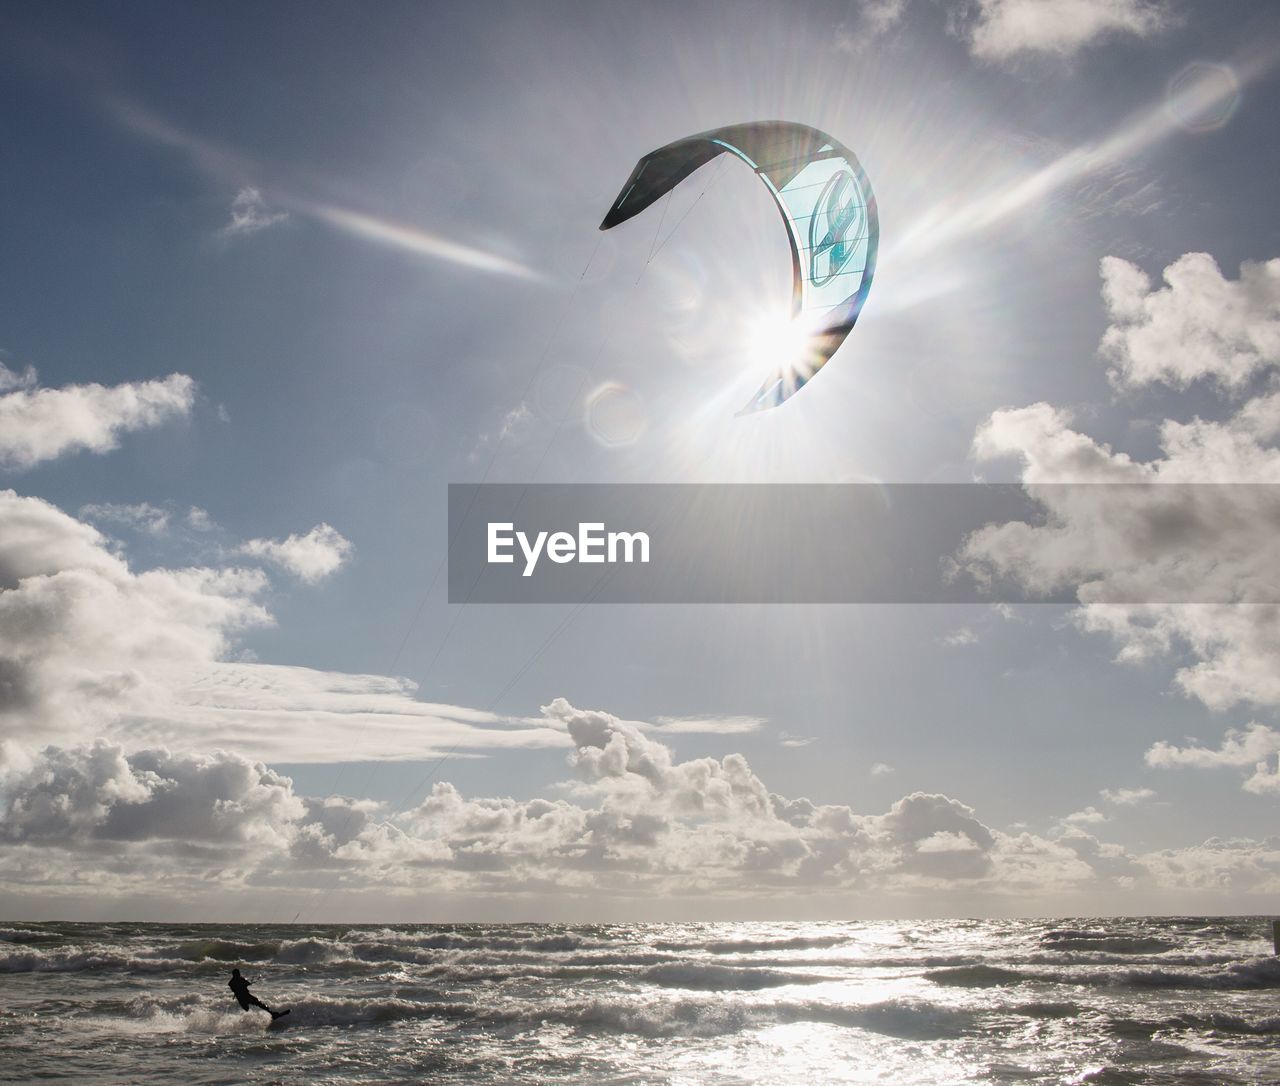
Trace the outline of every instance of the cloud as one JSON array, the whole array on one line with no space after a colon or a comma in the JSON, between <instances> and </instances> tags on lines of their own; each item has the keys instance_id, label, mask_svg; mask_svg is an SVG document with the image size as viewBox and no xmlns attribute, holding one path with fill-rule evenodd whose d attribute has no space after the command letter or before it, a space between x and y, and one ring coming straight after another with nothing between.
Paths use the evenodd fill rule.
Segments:
<instances>
[{"instance_id":1,"label":"cloud","mask_svg":"<svg viewBox=\"0 0 1280 1086\"><path fill-rule=\"evenodd\" d=\"M34 367L27 365L21 373L13 371L0 360L0 393L5 393L15 390L28 390L34 388L38 382L38 376Z\"/></svg>"},{"instance_id":2,"label":"cloud","mask_svg":"<svg viewBox=\"0 0 1280 1086\"><path fill-rule=\"evenodd\" d=\"M273 185L273 199L291 212L312 218L353 236L408 252L476 270L540 282L545 276L515 259L442 237L413 224L402 223L364 211L319 201L280 185ZM114 116L128 131L183 154L195 169L218 182L241 185L224 233L236 227L236 203L251 224L273 216L260 206L262 198L257 189L243 184L243 178L261 175L262 166L236 150L184 130L139 103L113 95L106 103ZM258 224L241 233L263 228Z\"/></svg>"},{"instance_id":3,"label":"cloud","mask_svg":"<svg viewBox=\"0 0 1280 1086\"><path fill-rule=\"evenodd\" d=\"M869 772L874 777L878 777L890 775L896 772L895 767L883 762L876 762L870 768Z\"/></svg>"},{"instance_id":4,"label":"cloud","mask_svg":"<svg viewBox=\"0 0 1280 1086\"><path fill-rule=\"evenodd\" d=\"M240 189L232 203L230 211L230 219L220 232L223 237L248 236L287 221L289 217L286 212L270 211L260 191L256 187L246 186Z\"/></svg>"},{"instance_id":5,"label":"cloud","mask_svg":"<svg viewBox=\"0 0 1280 1086\"><path fill-rule=\"evenodd\" d=\"M718 734L722 735L754 733L760 730L767 721L762 717L746 715L732 715L728 716L711 716L683 717L661 716L656 719L653 729L664 734Z\"/></svg>"},{"instance_id":6,"label":"cloud","mask_svg":"<svg viewBox=\"0 0 1280 1086\"><path fill-rule=\"evenodd\" d=\"M1083 608L1073 616L1080 629L1109 636L1118 646L1118 660L1133 663L1188 650L1196 661L1178 669L1174 682L1184 693L1217 710L1241 703L1280 706L1280 674L1273 664L1280 651L1280 610L1273 603L1280 578L1280 554L1273 545L1276 508L1271 486L1229 486L1280 483L1280 388L1272 385L1243 400L1227 398L1223 418L1164 419L1158 430L1159 454L1144 462L1074 429L1070 413L1046 403L995 411L976 433L973 448L976 459L1017 458L1022 482L1044 511L1044 523L991 525L968 539L959 563L979 579L1008 578L1032 592L1045 593L1076 585ZM1142 285L1116 285L1134 270L1118 262L1104 267L1104 291L1116 320L1102 341L1113 362L1124 344L1124 385L1154 381L1182 388L1192 377L1206 377L1228 397L1248 374L1276 365L1262 314L1271 274L1243 275L1220 334L1200 328L1223 284L1211 275L1172 278L1185 319L1186 352L1171 341L1162 363L1140 331L1169 326L1170 292L1151 296ZM1065 486L1061 484L1223 484L1215 486Z\"/></svg>"},{"instance_id":7,"label":"cloud","mask_svg":"<svg viewBox=\"0 0 1280 1086\"><path fill-rule=\"evenodd\" d=\"M1136 265L1112 256L1102 259L1103 294L1112 323L1102 342L1103 354L1115 364L1110 377L1120 386L1137 387L1158 382L1182 389L1199 380L1209 380L1236 392L1258 373L1280 362L1280 259L1242 264L1238 280L1226 280L1214 259L1207 253L1187 253L1163 270L1164 288L1154 289L1148 276Z\"/></svg>"},{"instance_id":8,"label":"cloud","mask_svg":"<svg viewBox=\"0 0 1280 1086\"><path fill-rule=\"evenodd\" d=\"M860 28L863 32L873 37L878 36L899 25L906 13L907 0L861 0L860 9L862 24Z\"/></svg>"},{"instance_id":9,"label":"cloud","mask_svg":"<svg viewBox=\"0 0 1280 1086\"><path fill-rule=\"evenodd\" d=\"M79 517L93 521L112 523L137 531L156 536L164 535L168 532L170 513L166 510L144 502L134 504L92 503L80 506Z\"/></svg>"},{"instance_id":10,"label":"cloud","mask_svg":"<svg viewBox=\"0 0 1280 1086\"><path fill-rule=\"evenodd\" d=\"M1217 895L1250 893L1265 896L1280 891L1280 837L1273 836L1263 840L1210 838L1200 845L1157 851L1142 857L1143 866L1160 885L1192 891L1205 891Z\"/></svg>"},{"instance_id":11,"label":"cloud","mask_svg":"<svg viewBox=\"0 0 1280 1086\"><path fill-rule=\"evenodd\" d=\"M1146 787L1140 788L1103 789L1100 793L1101 798L1114 805L1124 807L1136 807L1147 803L1155 799L1157 795L1155 791Z\"/></svg>"},{"instance_id":12,"label":"cloud","mask_svg":"<svg viewBox=\"0 0 1280 1086\"><path fill-rule=\"evenodd\" d=\"M264 572L255 569L155 568L136 574L98 530L40 499L0 490L0 686L0 706L9 739L31 744L86 741L100 736L130 746L148 745L188 751L224 747L258 759L326 762L351 760L430 759L456 749L461 756L492 748L568 746L564 729L415 700L413 683L384 676L358 675L238 661L240 636L273 620L260 599L268 583Z\"/></svg>"},{"instance_id":13,"label":"cloud","mask_svg":"<svg viewBox=\"0 0 1280 1086\"><path fill-rule=\"evenodd\" d=\"M354 545L328 524L321 523L304 535L292 534L283 540L254 539L241 544L237 549L239 553L259 558L279 566L308 584L314 584L330 576L340 568L353 552Z\"/></svg>"},{"instance_id":14,"label":"cloud","mask_svg":"<svg viewBox=\"0 0 1280 1086\"><path fill-rule=\"evenodd\" d=\"M171 752L157 745L133 751L109 740L35 748L9 744L0 751L0 874L14 895L76 893L90 880L101 900L146 891L173 897L202 895L214 879L224 895L267 891L297 903L297 894L345 885L385 913L409 906L428 888L437 904L479 893L524 916L531 900L571 896L608 911L613 903L695 898L703 904L801 894L845 910L851 894L920 903L962 893L1017 905L1051 896L1218 886L1259 893L1276 889L1280 860L1276 842L1209 842L1193 848L1137 856L1074 828L1054 840L986 826L971 807L946 795L917 792L901 797L880 815L773 793L739 753L681 761L649 731L602 711L586 711L558 698L543 709L542 728L569 737L571 777L559 787L569 798L466 796L449 781L435 781L427 798L404 810L348 796L300 797L288 777L241 753Z\"/></svg>"},{"instance_id":15,"label":"cloud","mask_svg":"<svg viewBox=\"0 0 1280 1086\"><path fill-rule=\"evenodd\" d=\"M786 731L781 731L778 735L778 744L784 748L795 749L806 747L817 741L817 736L805 736L795 735Z\"/></svg>"},{"instance_id":16,"label":"cloud","mask_svg":"<svg viewBox=\"0 0 1280 1086\"><path fill-rule=\"evenodd\" d=\"M978 642L978 637L972 628L966 626L959 628L944 636L940 641L945 647L963 647L973 645Z\"/></svg>"},{"instance_id":17,"label":"cloud","mask_svg":"<svg viewBox=\"0 0 1280 1086\"><path fill-rule=\"evenodd\" d=\"M120 746L100 740L91 746L68 749L49 747L27 765L9 774L5 782L6 807L2 833L6 840L30 842L55 841L66 844L100 841L136 841L166 838L190 844L234 845L247 843L277 845L287 842L290 825L305 813L304 803L292 793L291 782L262 765L224 751L211 755L174 755L165 750L145 750L127 757Z\"/></svg>"},{"instance_id":18,"label":"cloud","mask_svg":"<svg viewBox=\"0 0 1280 1086\"><path fill-rule=\"evenodd\" d=\"M1150 37L1170 25L1173 19L1168 5L1154 0L977 0L963 7L957 21L960 33L967 41L974 56L984 60L1003 62L1026 54L1070 57L1091 45L1119 36Z\"/></svg>"},{"instance_id":19,"label":"cloud","mask_svg":"<svg viewBox=\"0 0 1280 1086\"><path fill-rule=\"evenodd\" d=\"M1092 805L1084 809L1065 816L1061 821L1063 827L1075 827L1100 824L1109 821L1109 817Z\"/></svg>"},{"instance_id":20,"label":"cloud","mask_svg":"<svg viewBox=\"0 0 1280 1086\"><path fill-rule=\"evenodd\" d=\"M172 419L189 414L195 399L195 382L188 376L176 373L162 379L107 386L94 383L53 389L35 387L33 370L15 383L13 373L6 368L0 378L0 388L12 389L0 396L0 468L21 470L78 450L103 453L117 448L122 434L160 425Z\"/></svg>"},{"instance_id":21,"label":"cloud","mask_svg":"<svg viewBox=\"0 0 1280 1086\"><path fill-rule=\"evenodd\" d=\"M1280 752L1280 731L1254 721L1244 729L1229 729L1218 749L1207 748L1194 741L1186 747L1179 747L1163 741L1155 743L1146 753L1145 762L1155 768L1188 767L1206 769L1229 768L1248 768L1254 771L1242 783L1243 790L1257 794L1280 794L1280 764L1276 761Z\"/></svg>"}]
</instances>

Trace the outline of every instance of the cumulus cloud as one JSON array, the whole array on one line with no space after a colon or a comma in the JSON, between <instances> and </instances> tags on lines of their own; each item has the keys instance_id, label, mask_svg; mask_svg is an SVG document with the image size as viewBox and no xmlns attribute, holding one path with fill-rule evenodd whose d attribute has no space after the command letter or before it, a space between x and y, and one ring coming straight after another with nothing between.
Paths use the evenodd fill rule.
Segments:
<instances>
[{"instance_id":1,"label":"cumulus cloud","mask_svg":"<svg viewBox=\"0 0 1280 1086\"><path fill-rule=\"evenodd\" d=\"M1002 62L1024 55L1052 55L1069 58L1086 47L1105 40L1123 36L1147 38L1170 25L1172 18L1168 5L1157 0L977 0L958 9L957 27L975 56L985 60Z\"/></svg>"},{"instance_id":2,"label":"cumulus cloud","mask_svg":"<svg viewBox=\"0 0 1280 1086\"><path fill-rule=\"evenodd\" d=\"M256 188L247 186L240 189L233 201L230 210L230 219L221 231L223 237L245 236L256 233L286 221L289 217L287 213L270 210L260 191Z\"/></svg>"},{"instance_id":3,"label":"cumulus cloud","mask_svg":"<svg viewBox=\"0 0 1280 1086\"><path fill-rule=\"evenodd\" d=\"M190 377L176 373L162 379L105 386L94 383L53 388L36 388L34 370L19 378L0 365L0 458L0 468L21 470L75 451L86 450L100 454L117 448L122 434L152 427L189 413L195 400L195 383Z\"/></svg>"},{"instance_id":4,"label":"cumulus cloud","mask_svg":"<svg viewBox=\"0 0 1280 1086\"><path fill-rule=\"evenodd\" d=\"M336 572L355 550L353 544L328 524L321 522L304 535L292 534L283 540L253 539L239 546L238 553L259 558L281 567L308 584L318 583Z\"/></svg>"},{"instance_id":5,"label":"cumulus cloud","mask_svg":"<svg viewBox=\"0 0 1280 1086\"><path fill-rule=\"evenodd\" d=\"M0 490L0 708L9 738L30 743L65 742L103 736L128 745L163 745L177 750L225 747L259 759L330 762L351 759L356 735L362 759L430 759L456 747L462 755L487 748L567 746L565 730L416 700L413 683L383 676L355 675L237 661L240 636L273 620L260 599L268 581L260 569L161 568L135 573L97 529L36 498Z\"/></svg>"},{"instance_id":6,"label":"cumulus cloud","mask_svg":"<svg viewBox=\"0 0 1280 1086\"><path fill-rule=\"evenodd\" d=\"M847 903L849 894L934 902L956 892L1023 904L1029 896L1210 885L1261 892L1276 885L1280 859L1275 842L1208 842L1204 847L1137 856L1072 827L1055 839L1001 831L982 822L973 808L946 795L916 792L901 798L880 815L773 793L739 753L681 761L649 728L557 699L543 709L542 727L569 737L572 777L561 784L559 798L469 797L449 781L436 781L426 798L405 810L346 796L300 797L289 778L244 755L127 748L109 741L30 748L9 744L0 754L0 874L16 892L68 893L91 877L100 896L137 892L195 893L215 878L224 894L264 887L291 894L343 884L365 886L382 908L430 889L435 901L478 892L520 906L532 896L574 895L601 905L694 897L707 902L797 894Z\"/></svg>"},{"instance_id":7,"label":"cumulus cloud","mask_svg":"<svg viewBox=\"0 0 1280 1086\"><path fill-rule=\"evenodd\" d=\"M1198 845L1157 851L1143 856L1142 865L1160 885L1188 890L1209 892L1219 896L1230 894L1254 894L1264 897L1280 891L1280 837L1273 836L1262 840L1243 838L1226 839L1213 837Z\"/></svg>"},{"instance_id":8,"label":"cumulus cloud","mask_svg":"<svg viewBox=\"0 0 1280 1086\"><path fill-rule=\"evenodd\" d=\"M288 840L289 827L305 813L304 803L292 792L291 782L260 764L229 753L175 755L166 750L146 750L127 756L120 746L100 740L89 746L74 748L49 747L23 767L7 774L4 783L5 815L0 836L9 841L85 844L95 841L132 841L170 839L190 844L234 845L251 843L279 846Z\"/></svg>"},{"instance_id":9,"label":"cumulus cloud","mask_svg":"<svg viewBox=\"0 0 1280 1086\"><path fill-rule=\"evenodd\" d=\"M1238 280L1226 279L1209 253L1187 253L1163 270L1164 288L1153 288L1149 276L1136 265L1113 256L1102 259L1103 294L1112 323L1101 342L1104 355L1113 362L1112 379L1121 386L1140 386L1159 382L1183 389L1199 379L1215 382L1230 390L1239 390L1264 369L1280 363L1280 259L1242 264Z\"/></svg>"},{"instance_id":10,"label":"cumulus cloud","mask_svg":"<svg viewBox=\"0 0 1280 1086\"><path fill-rule=\"evenodd\" d=\"M1007 578L1036 594L1075 587L1084 606L1074 617L1080 628L1112 637L1121 661L1135 662L1189 650L1195 661L1178 669L1174 681L1183 692L1218 710L1241 703L1280 706L1280 676L1273 664L1280 650L1280 609L1275 606L1280 560L1274 541L1278 510L1273 485L1280 481L1280 391L1273 384L1242 400L1228 399L1221 418L1165 419L1158 429L1160 454L1144 462L1076 430L1070 413L1046 403L996 411L976 432L973 449L977 459L1016 458L1023 484L1045 513L1042 523L991 525L969 538L959 559L962 566L980 579ZM1114 320L1102 344L1112 362L1122 358L1121 384L1161 383L1179 388L1202 376L1227 395L1277 363L1270 292L1275 260L1247 274L1222 297L1222 277L1172 275L1168 290L1151 294L1123 261L1104 266L1104 288ZM1207 327L1214 304L1227 307L1217 331ZM1206 268L1192 253L1172 266Z\"/></svg>"},{"instance_id":11,"label":"cumulus cloud","mask_svg":"<svg viewBox=\"0 0 1280 1086\"><path fill-rule=\"evenodd\" d=\"M1075 827L1100 824L1109 821L1108 816L1093 806L1089 806L1084 809L1065 816L1061 821L1065 827Z\"/></svg>"},{"instance_id":12,"label":"cumulus cloud","mask_svg":"<svg viewBox=\"0 0 1280 1086\"><path fill-rule=\"evenodd\" d=\"M1191 767L1204 769L1233 768L1253 769L1242 785L1244 790L1258 794L1280 794L1280 731L1254 721L1243 729L1229 729L1218 749L1207 748L1194 741L1183 748L1164 741L1155 743L1145 754L1147 765L1157 768Z\"/></svg>"}]
</instances>

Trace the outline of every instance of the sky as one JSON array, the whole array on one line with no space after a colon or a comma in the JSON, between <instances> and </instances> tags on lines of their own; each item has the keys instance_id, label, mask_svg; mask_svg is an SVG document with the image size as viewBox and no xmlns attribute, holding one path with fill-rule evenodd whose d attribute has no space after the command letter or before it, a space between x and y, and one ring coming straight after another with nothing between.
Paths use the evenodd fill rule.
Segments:
<instances>
[{"instance_id":1,"label":"sky","mask_svg":"<svg viewBox=\"0 0 1280 1086\"><path fill-rule=\"evenodd\" d=\"M15 918L358 921L792 918L1266 911L1280 889L1280 610L1250 600L1275 514L1227 525L1209 504L1191 511L1198 532L1245 541L1234 562L1206 572L1228 604L1110 605L1107 590L1159 576L1159 508L1057 509L1036 485L1053 482L1280 482L1280 215L1275 206L1280 15L1269 2L1205 5L1178 0L886 0L769 4L550 4L0 4L0 604L0 912ZM1082 583L1078 606L450 605L444 572L448 483L475 482L1017 482L1047 505L1042 529L972 536L959 558L968 569L1037 584ZM789 307L790 254L769 195L740 162L706 167L659 206L604 234L596 226L641 154L720 124L790 119L825 130L856 152L878 194L881 250L874 286L854 334L813 382L778 410L734 417L769 367L758 347Z\"/></svg>"}]
</instances>

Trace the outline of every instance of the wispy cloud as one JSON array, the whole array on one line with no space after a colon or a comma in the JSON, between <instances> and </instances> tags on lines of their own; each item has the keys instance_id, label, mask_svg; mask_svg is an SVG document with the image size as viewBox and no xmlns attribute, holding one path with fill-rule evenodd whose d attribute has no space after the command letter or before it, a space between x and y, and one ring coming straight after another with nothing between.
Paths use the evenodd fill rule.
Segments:
<instances>
[{"instance_id":1,"label":"wispy cloud","mask_svg":"<svg viewBox=\"0 0 1280 1086\"><path fill-rule=\"evenodd\" d=\"M27 390L35 387L38 382L38 375L34 367L27 365L20 373L10 369L0 360L0 393L5 393L17 390Z\"/></svg>"},{"instance_id":2,"label":"wispy cloud","mask_svg":"<svg viewBox=\"0 0 1280 1086\"><path fill-rule=\"evenodd\" d=\"M258 188L250 186L242 187L232 202L230 210L230 219L220 231L221 235L229 238L257 233L288 220L288 212L271 211Z\"/></svg>"},{"instance_id":3,"label":"wispy cloud","mask_svg":"<svg viewBox=\"0 0 1280 1086\"><path fill-rule=\"evenodd\" d=\"M786 731L781 731L778 736L778 741L779 745L785 748L795 749L809 746L818 740L816 736L802 736L793 734Z\"/></svg>"},{"instance_id":4,"label":"wispy cloud","mask_svg":"<svg viewBox=\"0 0 1280 1086\"><path fill-rule=\"evenodd\" d=\"M164 535L169 530L170 512L146 502L129 504L111 503L92 503L81 506L79 516L84 519L99 523L113 523L154 536Z\"/></svg>"},{"instance_id":5,"label":"wispy cloud","mask_svg":"<svg viewBox=\"0 0 1280 1086\"><path fill-rule=\"evenodd\" d=\"M1138 788L1103 789L1099 794L1105 801L1116 806L1125 807L1134 807L1146 804L1156 799L1157 794L1153 789L1145 788Z\"/></svg>"},{"instance_id":6,"label":"wispy cloud","mask_svg":"<svg viewBox=\"0 0 1280 1086\"><path fill-rule=\"evenodd\" d=\"M294 186L282 182L269 185L273 203L361 239L474 270L539 282L544 276L518 260L430 232L419 225L404 223L369 211L343 206L306 196ZM271 223L261 193L263 187L251 179L261 177L265 168L244 153L188 132L137 103L120 97L110 99L113 116L133 132L185 154L196 169L222 183L236 185L245 229L239 232L251 232ZM232 220L227 229L236 227L236 206L233 202Z\"/></svg>"},{"instance_id":7,"label":"wispy cloud","mask_svg":"<svg viewBox=\"0 0 1280 1086\"><path fill-rule=\"evenodd\" d=\"M687 716L683 717L661 716L657 718L652 729L665 734L717 734L722 735L747 734L759 731L766 722L765 718L745 715L731 715L729 716Z\"/></svg>"}]
</instances>

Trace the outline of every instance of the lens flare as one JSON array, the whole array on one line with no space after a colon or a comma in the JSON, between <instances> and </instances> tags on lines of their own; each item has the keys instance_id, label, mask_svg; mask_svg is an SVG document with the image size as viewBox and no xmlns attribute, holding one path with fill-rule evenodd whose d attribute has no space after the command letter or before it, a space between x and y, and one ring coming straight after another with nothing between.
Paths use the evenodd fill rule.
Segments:
<instances>
[{"instance_id":1,"label":"lens flare","mask_svg":"<svg viewBox=\"0 0 1280 1086\"><path fill-rule=\"evenodd\" d=\"M644 402L637 393L619 382L611 381L600 385L587 396L584 411L584 423L589 433L602 445L609 448L618 448L635 444L648 426L648 414Z\"/></svg>"},{"instance_id":2,"label":"lens flare","mask_svg":"<svg viewBox=\"0 0 1280 1086\"><path fill-rule=\"evenodd\" d=\"M1166 109L1169 115L1179 126L1192 133L1202 133L1218 130L1226 125L1238 107L1241 99L1241 84L1234 71L1228 65L1206 62L1193 62L1181 70L1169 83L1166 95Z\"/></svg>"}]
</instances>

